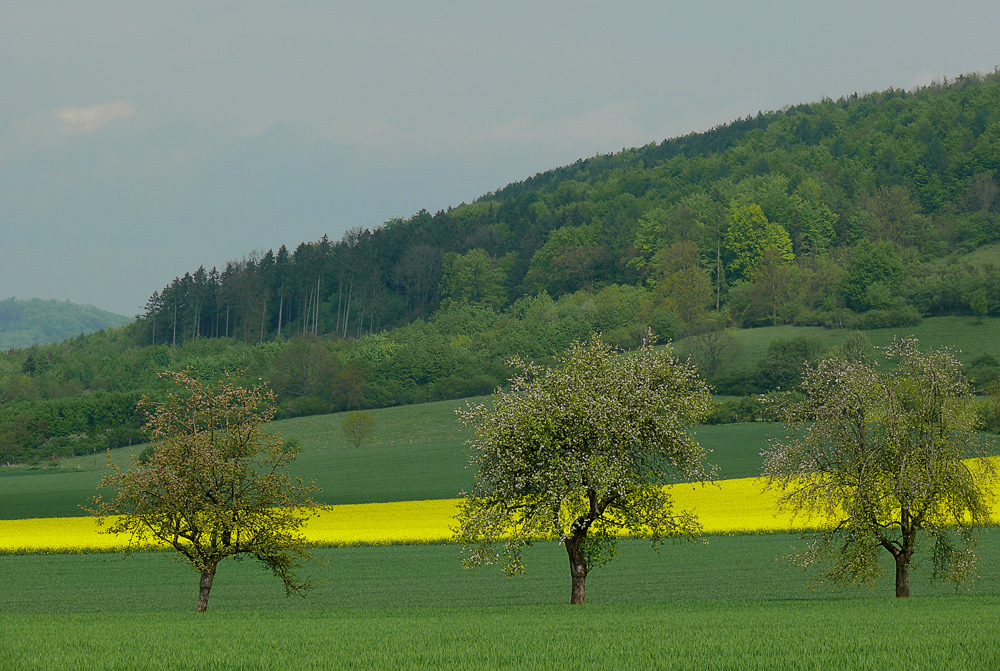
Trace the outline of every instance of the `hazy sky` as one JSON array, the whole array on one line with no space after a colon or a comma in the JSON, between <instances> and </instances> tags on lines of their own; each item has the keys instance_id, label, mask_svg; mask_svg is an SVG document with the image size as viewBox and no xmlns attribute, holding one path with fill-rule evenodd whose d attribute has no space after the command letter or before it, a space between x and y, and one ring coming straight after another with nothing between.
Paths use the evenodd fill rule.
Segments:
<instances>
[{"instance_id":1,"label":"hazy sky","mask_svg":"<svg viewBox=\"0 0 1000 671\"><path fill-rule=\"evenodd\" d=\"M348 226L376 227L387 219L454 206L537 173L582 158L704 129L762 110L891 87L905 88L1000 65L1000 3L992 2L766 2L475 2L378 2L52 1L0 2L0 297L69 299L131 316L139 312L151 293L198 265L219 267L250 252L340 235Z\"/></svg>"}]
</instances>

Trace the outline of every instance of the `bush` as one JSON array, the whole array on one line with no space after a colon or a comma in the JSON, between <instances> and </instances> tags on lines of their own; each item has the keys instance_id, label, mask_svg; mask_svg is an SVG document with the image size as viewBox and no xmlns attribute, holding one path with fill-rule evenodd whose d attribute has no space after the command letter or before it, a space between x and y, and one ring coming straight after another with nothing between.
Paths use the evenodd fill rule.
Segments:
<instances>
[{"instance_id":1,"label":"bush","mask_svg":"<svg viewBox=\"0 0 1000 671\"><path fill-rule=\"evenodd\" d=\"M369 413L364 411L352 411L347 414L342 423L342 430L348 443L355 448L359 449L372 441L374 437L376 426L375 418Z\"/></svg>"},{"instance_id":2,"label":"bush","mask_svg":"<svg viewBox=\"0 0 1000 671\"><path fill-rule=\"evenodd\" d=\"M983 388L996 380L1000 377L1000 359L990 354L983 354L972 361L966 369L967 376L974 385L978 388Z\"/></svg>"},{"instance_id":3,"label":"bush","mask_svg":"<svg viewBox=\"0 0 1000 671\"><path fill-rule=\"evenodd\" d=\"M719 424L779 421L780 407L791 396L785 392L778 394L756 395L748 395L722 402L718 404L710 416L706 419L705 424Z\"/></svg>"},{"instance_id":4,"label":"bush","mask_svg":"<svg viewBox=\"0 0 1000 671\"><path fill-rule=\"evenodd\" d=\"M72 434L68 436L60 436L49 439L36 449L44 457L66 457L90 454L107 449L107 444L102 436L95 437L82 434Z\"/></svg>"},{"instance_id":5,"label":"bush","mask_svg":"<svg viewBox=\"0 0 1000 671\"><path fill-rule=\"evenodd\" d=\"M840 328L844 326L845 312L843 309L832 310L819 309L815 310L804 310L795 315L792 323L797 326L819 326L829 328Z\"/></svg>"},{"instance_id":6,"label":"bush","mask_svg":"<svg viewBox=\"0 0 1000 671\"><path fill-rule=\"evenodd\" d=\"M639 323L632 323L618 328L617 328L603 334L605 342L622 349L630 350L638 348L641 344L649 329L647 325Z\"/></svg>"},{"instance_id":7,"label":"bush","mask_svg":"<svg viewBox=\"0 0 1000 671\"><path fill-rule=\"evenodd\" d=\"M138 458L139 464L146 465L152 457L155 450L154 446L151 444L145 447L139 454Z\"/></svg>"},{"instance_id":8,"label":"bush","mask_svg":"<svg viewBox=\"0 0 1000 671\"><path fill-rule=\"evenodd\" d=\"M717 374L709 380L716 394L735 396L743 396L755 393L757 390L757 386L754 376L750 371L744 370L733 370Z\"/></svg>"},{"instance_id":9,"label":"bush","mask_svg":"<svg viewBox=\"0 0 1000 671\"><path fill-rule=\"evenodd\" d=\"M917 325L923 318L914 306L903 304L898 304L885 309L872 310L855 316L847 324L850 328L864 330L882 328L890 328Z\"/></svg>"},{"instance_id":10,"label":"bush","mask_svg":"<svg viewBox=\"0 0 1000 671\"><path fill-rule=\"evenodd\" d=\"M774 340L770 343L766 356L758 363L754 375L757 391L762 392L791 389L800 382L802 369L805 362L818 356L821 348L814 339L801 336L796 338Z\"/></svg>"},{"instance_id":11,"label":"bush","mask_svg":"<svg viewBox=\"0 0 1000 671\"><path fill-rule=\"evenodd\" d=\"M681 319L673 311L663 307L659 307L652 310L649 316L649 327L658 338L658 342L663 343L678 337L683 327Z\"/></svg>"},{"instance_id":12,"label":"bush","mask_svg":"<svg viewBox=\"0 0 1000 671\"><path fill-rule=\"evenodd\" d=\"M302 397L288 398L281 402L277 409L276 416L277 419L285 419L302 416L308 416L328 413L333 412L332 403L328 400L323 399L315 396L300 396Z\"/></svg>"},{"instance_id":13,"label":"bush","mask_svg":"<svg viewBox=\"0 0 1000 671\"><path fill-rule=\"evenodd\" d=\"M433 385L429 395L436 400L445 400L475 396L487 395L491 393L499 386L500 382L497 378L486 374L469 377L448 376Z\"/></svg>"}]
</instances>

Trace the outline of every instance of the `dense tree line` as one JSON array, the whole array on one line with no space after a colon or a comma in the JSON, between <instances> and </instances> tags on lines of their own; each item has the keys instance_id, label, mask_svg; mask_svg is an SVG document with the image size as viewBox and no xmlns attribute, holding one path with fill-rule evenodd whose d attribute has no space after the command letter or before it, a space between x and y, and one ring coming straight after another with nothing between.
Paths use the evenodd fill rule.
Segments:
<instances>
[{"instance_id":1,"label":"dense tree line","mask_svg":"<svg viewBox=\"0 0 1000 671\"><path fill-rule=\"evenodd\" d=\"M252 343L302 333L355 337L426 318L448 299L489 304L496 308L543 289L554 296L616 284L654 285L674 313L689 323L699 310L730 308L728 319L741 326L792 323L866 327L911 322L918 314L996 314L1000 309L1000 269L986 263L941 263L945 259L1000 240L1000 189L996 177L1000 153L1000 74L964 76L910 92L897 89L796 106L739 120L705 132L585 160L538 175L447 211L392 220L373 230L354 228L334 243L328 239L249 256L222 269L187 273L151 297L136 335L143 344L176 344L195 337L234 337Z\"/></svg>"},{"instance_id":2,"label":"dense tree line","mask_svg":"<svg viewBox=\"0 0 1000 671\"><path fill-rule=\"evenodd\" d=\"M522 298L500 311L488 306L450 301L431 316L402 327L356 338L328 338L308 333L252 345L230 338L200 338L175 346L131 346L133 325L48 346L11 351L0 355L0 463L51 460L146 440L141 428L146 416L136 408L142 395L161 400L167 390L156 374L164 370L189 371L193 378L210 381L234 372L250 383L267 378L277 394L279 418L484 395L507 383L512 372L507 363L513 353L540 362L549 362L573 342L600 331L607 342L628 350L639 346L650 328L663 339L678 337L686 327L672 312L656 309L656 291L642 286L614 285L592 292L581 291L555 298L546 293ZM803 364L826 354L817 340L803 336L773 340L758 361L743 357L738 339L719 322L676 343L679 353L690 358L717 393L739 397L722 403L709 418L709 422L774 421L775 407L753 395L789 389L799 383ZM999 398L1000 359L988 354L970 361L966 372L991 399ZM875 351L862 332L854 332L837 348L859 358ZM985 425L1000 430L1000 414L992 400L983 407Z\"/></svg>"},{"instance_id":3,"label":"dense tree line","mask_svg":"<svg viewBox=\"0 0 1000 671\"><path fill-rule=\"evenodd\" d=\"M145 439L141 431L145 416L135 408L142 395L160 399L166 390L156 374L164 370L188 371L197 379L212 380L237 371L248 381L266 377L278 395L279 418L488 394L509 378L508 358L514 353L544 361L594 332L603 332L607 341L625 348L637 347L650 327L665 337L677 336L682 324L654 307L655 293L642 286L612 285L594 293L581 291L555 299L545 292L519 299L502 310L451 298L427 319L418 319L402 327L355 338L320 337L309 332L262 343L247 343L231 338L196 338L178 345L134 346L136 324L48 346L13 350L0 355L0 462L29 459L49 459L92 452Z\"/></svg>"}]
</instances>

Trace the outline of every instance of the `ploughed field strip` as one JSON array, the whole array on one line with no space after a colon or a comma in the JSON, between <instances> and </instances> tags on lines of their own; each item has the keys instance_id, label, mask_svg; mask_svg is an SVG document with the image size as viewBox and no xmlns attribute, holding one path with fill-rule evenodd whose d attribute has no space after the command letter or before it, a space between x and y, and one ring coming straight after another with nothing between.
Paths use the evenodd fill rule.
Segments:
<instances>
[{"instance_id":1,"label":"ploughed field strip","mask_svg":"<svg viewBox=\"0 0 1000 671\"><path fill-rule=\"evenodd\" d=\"M304 533L310 543L317 546L372 545L445 542L451 538L461 499L433 500L329 506L307 522ZM762 478L743 478L718 481L710 484L687 483L668 486L678 510L691 510L696 513L705 533L712 535L792 532L822 527L824 520L816 517L795 516L778 508L778 492L765 489L766 481ZM95 519L90 517L60 517L13 520L0 520L0 553L66 553L119 551L128 544L128 538L101 533ZM1000 502L995 501L991 519L1000 524Z\"/></svg>"}]
</instances>

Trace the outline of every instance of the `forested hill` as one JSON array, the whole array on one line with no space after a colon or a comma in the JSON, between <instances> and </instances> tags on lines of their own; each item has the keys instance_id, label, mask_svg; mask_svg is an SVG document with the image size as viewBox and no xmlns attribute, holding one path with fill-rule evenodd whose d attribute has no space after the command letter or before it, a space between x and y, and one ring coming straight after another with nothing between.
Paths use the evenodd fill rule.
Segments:
<instances>
[{"instance_id":1,"label":"forested hill","mask_svg":"<svg viewBox=\"0 0 1000 671\"><path fill-rule=\"evenodd\" d=\"M35 299L21 300L13 297L0 301L0 348L5 349L26 347L37 344L53 343L106 328L122 326L130 321L127 317L104 311L89 305L79 305L64 301Z\"/></svg>"},{"instance_id":2,"label":"forested hill","mask_svg":"<svg viewBox=\"0 0 1000 671\"><path fill-rule=\"evenodd\" d=\"M987 269L942 265L940 260L1000 240L996 173L1000 159L1000 74L966 76L909 92L897 89L801 105L741 119L705 132L584 160L535 176L449 210L389 221L374 229L353 228L338 242L325 239L232 262L221 270L187 272L151 297L138 335L147 343L178 343L193 337L234 336L251 342L302 332L358 336L426 317L447 300L503 306L523 295L545 290L553 296L617 283L660 287L658 302L687 322L697 317L698 305L725 308L738 325L789 322L838 325L876 309L882 321L931 314L1000 310L1000 284ZM973 307L971 297L980 289L989 294ZM694 290L695 295L680 295L674 285Z\"/></svg>"},{"instance_id":3,"label":"forested hill","mask_svg":"<svg viewBox=\"0 0 1000 671\"><path fill-rule=\"evenodd\" d=\"M127 326L53 344L0 352L0 463L59 458L144 439L139 398L163 396L166 384L157 373L183 369L206 381L237 371L248 379L269 379L282 417L486 395L512 375L507 363L513 353L540 361L597 331L620 348L635 347L650 328L661 338L674 338L719 394L738 396L794 388L804 360L813 360L835 345L867 357L867 336L845 330L912 326L925 317L948 316L950 344L969 344L968 372L981 391L1000 390L1000 348L991 316L1000 314L1000 71L906 92L895 90L824 101L741 119L708 131L574 163L527 179L450 210L390 221L372 230L353 228L339 241L324 239L231 262L222 270L188 272L151 297L144 316ZM740 401L740 407L720 409L718 420L761 419L758 406ZM773 326L766 341L729 328ZM983 423L1000 430L1000 405ZM872 336L884 344L886 330Z\"/></svg>"}]
</instances>

